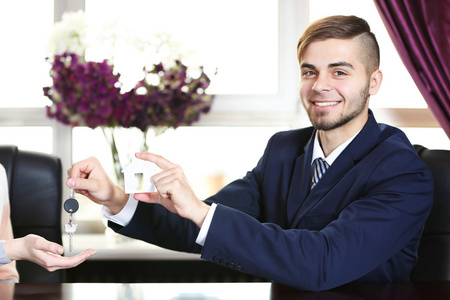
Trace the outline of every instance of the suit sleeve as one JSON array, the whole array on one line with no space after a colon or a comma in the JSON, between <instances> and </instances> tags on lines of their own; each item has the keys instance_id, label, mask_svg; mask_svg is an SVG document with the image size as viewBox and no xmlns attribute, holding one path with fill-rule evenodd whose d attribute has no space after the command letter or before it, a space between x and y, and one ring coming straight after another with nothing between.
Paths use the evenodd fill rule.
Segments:
<instances>
[{"instance_id":1,"label":"suit sleeve","mask_svg":"<svg viewBox=\"0 0 450 300\"><path fill-rule=\"evenodd\" d=\"M373 169L365 170L367 181L358 183L361 191L358 197L339 212L337 217L320 230L314 230L298 228L285 229L274 223L262 223L256 218L233 207L219 204L214 215L202 252L202 258L243 272L267 278L299 289L315 291L329 289L361 278L382 265L380 278L389 278L390 269L403 267L396 264L394 257L411 243L416 243L431 208L432 196L432 181L429 172L413 151L394 151L379 159ZM411 253L411 263L414 262L414 253Z\"/></svg>"}]
</instances>

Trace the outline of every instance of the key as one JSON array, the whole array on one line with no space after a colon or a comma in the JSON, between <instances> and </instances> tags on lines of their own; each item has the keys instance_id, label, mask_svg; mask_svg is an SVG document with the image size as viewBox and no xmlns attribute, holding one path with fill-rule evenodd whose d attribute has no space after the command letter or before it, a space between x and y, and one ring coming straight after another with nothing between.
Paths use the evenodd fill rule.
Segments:
<instances>
[{"instance_id":1,"label":"key","mask_svg":"<svg viewBox=\"0 0 450 300\"><path fill-rule=\"evenodd\" d=\"M70 221L69 222L68 224L65 224L65 231L68 235L69 239L69 251L72 252L73 248L73 236L77 228L77 224Z\"/></svg>"},{"instance_id":2,"label":"key","mask_svg":"<svg viewBox=\"0 0 450 300\"><path fill-rule=\"evenodd\" d=\"M73 248L73 236L77 228L77 224L73 222L72 221L72 214L76 212L79 208L79 204L77 200L76 200L74 196L75 192L74 189L71 189L70 196L64 203L64 207L65 211L69 213L69 223L65 225L65 231L68 235L69 239L69 251L72 252Z\"/></svg>"}]
</instances>

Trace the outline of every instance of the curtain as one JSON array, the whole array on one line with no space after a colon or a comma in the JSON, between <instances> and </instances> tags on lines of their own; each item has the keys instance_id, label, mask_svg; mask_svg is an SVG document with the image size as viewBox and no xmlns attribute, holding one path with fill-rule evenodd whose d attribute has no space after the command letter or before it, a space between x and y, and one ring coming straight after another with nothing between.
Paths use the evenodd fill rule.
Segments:
<instances>
[{"instance_id":1,"label":"curtain","mask_svg":"<svg viewBox=\"0 0 450 300\"><path fill-rule=\"evenodd\" d=\"M374 0L376 6L391 38L403 62L426 101L430 109L450 139L450 0Z\"/></svg>"}]
</instances>

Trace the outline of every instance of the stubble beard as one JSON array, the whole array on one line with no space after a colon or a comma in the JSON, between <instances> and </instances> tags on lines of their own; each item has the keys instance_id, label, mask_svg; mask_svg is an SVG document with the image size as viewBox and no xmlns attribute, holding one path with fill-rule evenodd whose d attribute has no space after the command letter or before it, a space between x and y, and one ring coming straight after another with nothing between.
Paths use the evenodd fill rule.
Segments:
<instances>
[{"instance_id":1,"label":"stubble beard","mask_svg":"<svg viewBox=\"0 0 450 300\"><path fill-rule=\"evenodd\" d=\"M354 100L349 102L354 104L350 108L350 112L342 112L337 118L333 119L327 118L328 112L324 112L309 110L305 109L312 124L315 129L320 130L327 131L335 129L345 125L358 116L366 109L366 105L369 98L369 85L367 85L359 94Z\"/></svg>"}]
</instances>

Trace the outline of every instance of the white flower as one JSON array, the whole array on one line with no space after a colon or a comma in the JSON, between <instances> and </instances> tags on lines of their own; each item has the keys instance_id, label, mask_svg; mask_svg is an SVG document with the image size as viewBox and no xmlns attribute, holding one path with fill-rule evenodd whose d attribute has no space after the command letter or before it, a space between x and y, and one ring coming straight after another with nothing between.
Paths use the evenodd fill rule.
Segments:
<instances>
[{"instance_id":1,"label":"white flower","mask_svg":"<svg viewBox=\"0 0 450 300\"><path fill-rule=\"evenodd\" d=\"M72 52L80 55L84 55L84 52L87 47L87 21L84 12L80 10L76 12L67 12L63 14L61 21L54 24L53 31L49 41L48 49L54 55L61 54L65 52Z\"/></svg>"}]
</instances>

